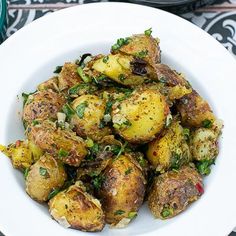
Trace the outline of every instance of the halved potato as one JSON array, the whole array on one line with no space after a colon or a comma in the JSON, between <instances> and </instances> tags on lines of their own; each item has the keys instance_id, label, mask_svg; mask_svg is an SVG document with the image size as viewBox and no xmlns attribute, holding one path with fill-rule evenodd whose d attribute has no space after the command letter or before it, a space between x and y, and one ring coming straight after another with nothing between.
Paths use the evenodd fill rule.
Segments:
<instances>
[{"instance_id":1,"label":"halved potato","mask_svg":"<svg viewBox=\"0 0 236 236\"><path fill-rule=\"evenodd\" d=\"M43 82L37 86L37 88L39 91L48 90L50 89L56 92L59 92L58 83L58 77L56 76L53 77Z\"/></svg>"},{"instance_id":2,"label":"halved potato","mask_svg":"<svg viewBox=\"0 0 236 236\"><path fill-rule=\"evenodd\" d=\"M106 222L114 226L119 227L123 227L130 222L132 218L137 215L137 211L138 211L143 202L145 190L145 184L146 182L142 173L142 169L136 161L128 154L123 154L117 158L107 166L103 174L104 180L101 188L99 191L99 196L101 197L102 201L103 208L105 212L106 218Z\"/></svg>"},{"instance_id":3,"label":"halved potato","mask_svg":"<svg viewBox=\"0 0 236 236\"><path fill-rule=\"evenodd\" d=\"M56 160L51 156L46 154L41 157L40 158L36 163L31 166L27 176L26 179L26 191L32 199L42 202L47 201L50 193L54 190L56 189L60 189L63 185L65 181L67 176L63 167L62 163Z\"/></svg>"},{"instance_id":4,"label":"halved potato","mask_svg":"<svg viewBox=\"0 0 236 236\"><path fill-rule=\"evenodd\" d=\"M85 231L93 232L102 230L105 224L104 215L100 202L91 195L85 192L86 190L81 181L77 181L74 185L70 186L68 189L63 191L59 193L49 201L49 209L50 213L55 220L64 227L68 228L68 227Z\"/></svg>"},{"instance_id":5,"label":"halved potato","mask_svg":"<svg viewBox=\"0 0 236 236\"><path fill-rule=\"evenodd\" d=\"M74 109L76 113L71 117L71 123L74 127L74 129L78 135L85 138L88 137L96 141L100 140L101 139L105 136L109 134L110 134L110 129L107 127L102 127L100 126L102 121L104 117L106 106L106 102L102 99L97 96L93 95L82 95L74 100L72 104L72 108Z\"/></svg>"},{"instance_id":6,"label":"halved potato","mask_svg":"<svg viewBox=\"0 0 236 236\"><path fill-rule=\"evenodd\" d=\"M204 127L206 122L207 123L213 123L215 119L215 117L209 105L206 100L204 100L194 89L190 94L186 95L180 99L177 105L177 110L180 112L181 116L181 120L183 124L192 127Z\"/></svg>"},{"instance_id":7,"label":"halved potato","mask_svg":"<svg viewBox=\"0 0 236 236\"><path fill-rule=\"evenodd\" d=\"M79 166L81 162L87 153L86 145L83 139L79 137L73 132L69 130L64 130L56 126L56 124L50 121L46 120L41 123L34 125L28 126L27 133L28 139L33 142L37 146L41 148L41 149L56 158L67 164L74 166Z\"/></svg>"},{"instance_id":8,"label":"halved potato","mask_svg":"<svg viewBox=\"0 0 236 236\"><path fill-rule=\"evenodd\" d=\"M112 116L113 126L120 135L126 140L132 143L142 143L150 141L164 128L166 122L166 118L169 113L169 109L164 96L159 92L159 91L147 88L145 89L139 89L132 93L130 97L124 100L119 103L118 102L113 105Z\"/></svg>"},{"instance_id":9,"label":"halved potato","mask_svg":"<svg viewBox=\"0 0 236 236\"><path fill-rule=\"evenodd\" d=\"M184 131L178 120L174 120L168 128L164 130L160 137L158 137L154 140L148 144L147 157L150 162L157 171L164 172L171 168L177 169L184 164L188 163L191 159L190 151L187 143L185 139Z\"/></svg>"}]
</instances>

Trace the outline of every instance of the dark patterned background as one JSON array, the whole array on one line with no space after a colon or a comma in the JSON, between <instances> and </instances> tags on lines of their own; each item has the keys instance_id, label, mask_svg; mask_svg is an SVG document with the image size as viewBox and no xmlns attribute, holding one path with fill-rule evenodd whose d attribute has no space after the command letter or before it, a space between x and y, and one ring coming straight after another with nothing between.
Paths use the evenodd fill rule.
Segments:
<instances>
[{"instance_id":1,"label":"dark patterned background","mask_svg":"<svg viewBox=\"0 0 236 236\"><path fill-rule=\"evenodd\" d=\"M181 16L197 25L206 31L210 34L226 47L235 57L236 55L236 0L217 0L215 4L210 6L205 7L197 10L193 12L182 14ZM25 25L42 16L63 8L79 4L95 2L101 2L96 0L10 0L8 8L9 16L9 20L8 27L6 35L9 37L19 29ZM236 236L236 233L231 233L230 236ZM103 0L104 3L108 0ZM0 236L2 235L0 231Z\"/></svg>"}]
</instances>

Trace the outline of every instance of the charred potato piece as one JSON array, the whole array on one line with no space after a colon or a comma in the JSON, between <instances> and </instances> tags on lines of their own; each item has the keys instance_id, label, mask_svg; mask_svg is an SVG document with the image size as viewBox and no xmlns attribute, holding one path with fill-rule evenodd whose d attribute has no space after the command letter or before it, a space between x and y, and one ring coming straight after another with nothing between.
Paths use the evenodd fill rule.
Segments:
<instances>
[{"instance_id":1,"label":"charred potato piece","mask_svg":"<svg viewBox=\"0 0 236 236\"><path fill-rule=\"evenodd\" d=\"M65 103L66 102L64 96L51 90L43 90L45 91L40 91L34 94L30 95L29 96L25 104L23 111L23 119L26 124L30 124L31 123L35 120L56 119L57 117L57 112L59 112L62 108L62 107Z\"/></svg>"},{"instance_id":2,"label":"charred potato piece","mask_svg":"<svg viewBox=\"0 0 236 236\"><path fill-rule=\"evenodd\" d=\"M136 214L143 202L145 190L145 180L143 175L142 170L138 163L128 154L125 154L120 156L108 165L103 174L104 180L100 189L99 194L102 200L103 209L104 209L106 217L106 222L114 226L118 227L123 227L130 222L130 221Z\"/></svg>"},{"instance_id":3,"label":"charred potato piece","mask_svg":"<svg viewBox=\"0 0 236 236\"><path fill-rule=\"evenodd\" d=\"M11 159L13 167L22 170L24 170L30 167L34 162L38 160L41 155L43 155L43 153L41 149L37 147L31 142L30 142L27 140L23 141L17 140L16 143L12 144L9 144L7 147L0 145L0 151L1 151Z\"/></svg>"},{"instance_id":4,"label":"charred potato piece","mask_svg":"<svg viewBox=\"0 0 236 236\"><path fill-rule=\"evenodd\" d=\"M29 195L32 198L37 201L42 202L47 201L50 193L54 190L56 189L60 189L63 185L67 177L63 166L62 163L54 159L52 156L48 155L44 155L34 164L31 167L26 178L26 191Z\"/></svg>"},{"instance_id":5,"label":"charred potato piece","mask_svg":"<svg viewBox=\"0 0 236 236\"><path fill-rule=\"evenodd\" d=\"M143 83L146 78L144 76L133 74L131 64L134 59L132 56L128 56L120 54L114 54L116 55L108 54L110 55L106 56L100 58L93 63L92 69L105 75L120 84L125 85L138 85Z\"/></svg>"},{"instance_id":6,"label":"charred potato piece","mask_svg":"<svg viewBox=\"0 0 236 236\"><path fill-rule=\"evenodd\" d=\"M149 161L157 171L163 172L167 170L172 168L177 169L184 164L188 163L191 159L190 151L187 143L185 139L184 130L177 120L174 120L171 124L167 129L163 131L162 135L154 140L148 144L147 157Z\"/></svg>"},{"instance_id":7,"label":"charred potato piece","mask_svg":"<svg viewBox=\"0 0 236 236\"><path fill-rule=\"evenodd\" d=\"M70 186L68 189L63 191L59 193L49 201L49 209L50 213L55 220L64 227L68 227L85 231L94 232L102 230L105 224L104 215L100 202L91 195L86 192L85 188L80 181L76 181L75 185Z\"/></svg>"},{"instance_id":8,"label":"charred potato piece","mask_svg":"<svg viewBox=\"0 0 236 236\"><path fill-rule=\"evenodd\" d=\"M50 90L50 89L56 92L59 92L58 83L58 78L59 77L55 76L53 77L48 80L43 82L37 86L37 88L39 91Z\"/></svg>"},{"instance_id":9,"label":"charred potato piece","mask_svg":"<svg viewBox=\"0 0 236 236\"><path fill-rule=\"evenodd\" d=\"M177 110L180 112L182 120L181 120L183 124L192 127L203 127L207 125L205 124L210 122L210 123L214 122L215 118L215 117L209 105L206 100L204 100L194 89L190 94L186 95L180 99L177 105Z\"/></svg>"},{"instance_id":10,"label":"charred potato piece","mask_svg":"<svg viewBox=\"0 0 236 236\"><path fill-rule=\"evenodd\" d=\"M113 126L118 133L126 140L132 143L142 143L147 142L153 140L158 133L165 127L166 118L169 113L169 109L164 96L160 94L157 90L149 89L140 89L133 92L130 97L124 100L119 103L115 103L112 108L112 116Z\"/></svg>"},{"instance_id":11,"label":"charred potato piece","mask_svg":"<svg viewBox=\"0 0 236 236\"><path fill-rule=\"evenodd\" d=\"M163 174L155 178L154 182L149 194L148 199L148 205L152 213L156 218L165 219L173 217L185 210L188 205L196 200L204 193L202 179L196 170L188 166L184 166L178 171L170 171Z\"/></svg>"},{"instance_id":12,"label":"charred potato piece","mask_svg":"<svg viewBox=\"0 0 236 236\"><path fill-rule=\"evenodd\" d=\"M58 86L60 91L62 91L71 87L83 81L81 79L77 72L77 70L78 66L74 63L67 62L67 64L66 62L62 68L61 72L59 73L58 80Z\"/></svg>"},{"instance_id":13,"label":"charred potato piece","mask_svg":"<svg viewBox=\"0 0 236 236\"><path fill-rule=\"evenodd\" d=\"M128 43L123 45L117 50L112 50L113 53L116 53L116 51L129 55L132 55L136 57L141 58L146 61L153 67L156 63L160 63L161 57L160 49L159 44L159 40L156 39L151 36L148 36L144 34L139 34L137 35L133 35L132 37L128 38Z\"/></svg>"},{"instance_id":14,"label":"charred potato piece","mask_svg":"<svg viewBox=\"0 0 236 236\"><path fill-rule=\"evenodd\" d=\"M32 125L28 127L27 131L27 135L30 141L39 147L44 151L50 154L54 157L69 165L75 166L79 166L81 162L87 153L86 145L83 139L79 137L73 132L69 130L65 130L56 127L55 123L50 121L46 120L41 123L36 125Z\"/></svg>"},{"instance_id":15,"label":"charred potato piece","mask_svg":"<svg viewBox=\"0 0 236 236\"><path fill-rule=\"evenodd\" d=\"M211 128L199 128L194 131L193 132L190 137L190 145L191 151L193 158L194 159L198 161L211 160L215 159L219 152L218 141L219 136L221 132L221 130L223 126L222 122L218 120L216 120L213 124Z\"/></svg>"},{"instance_id":16,"label":"charred potato piece","mask_svg":"<svg viewBox=\"0 0 236 236\"><path fill-rule=\"evenodd\" d=\"M100 127L102 120L103 120L106 107L106 105L105 101L97 96L93 95L82 95L74 100L72 104L72 108L74 109L76 113L71 117L71 123L74 127L74 129L78 135L85 138L88 137L96 141L102 139L102 138L110 133L110 129L107 127Z\"/></svg>"}]
</instances>

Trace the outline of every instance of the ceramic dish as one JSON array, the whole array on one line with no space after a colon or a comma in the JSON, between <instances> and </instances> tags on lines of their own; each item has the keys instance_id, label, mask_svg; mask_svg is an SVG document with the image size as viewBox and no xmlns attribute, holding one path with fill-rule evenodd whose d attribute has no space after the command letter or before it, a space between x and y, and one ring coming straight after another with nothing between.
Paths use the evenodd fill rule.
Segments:
<instances>
[{"instance_id":1,"label":"ceramic dish","mask_svg":"<svg viewBox=\"0 0 236 236\"><path fill-rule=\"evenodd\" d=\"M0 68L1 78L4 82L0 88L1 121L0 126L0 143L6 144L23 137L23 130L20 112L22 103L20 96L22 92L32 91L39 83L52 75L52 68L66 61L74 60L80 55L86 52L90 52L94 54L107 53L111 44L119 37L124 37L135 32L142 32L146 29L152 27L153 33L161 39L162 61L168 64L179 71L184 71L186 76L191 83L210 104L218 117L224 121L223 137L220 144L220 154L210 176L205 179L205 193L199 201L195 203L183 213L173 219L164 221L154 220L146 206L142 207L138 218L125 229L107 229L96 235L104 236L108 235L117 236L143 235L147 236L162 235L210 235L219 236L226 235L231 232L236 223L236 209L235 205L236 193L235 185L236 173L236 159L235 140L236 126L235 119L236 113L234 109L236 98L234 86L235 85L236 63L227 50L207 34L192 24L178 17L160 10L132 4L118 3L100 3L98 4L90 4L66 9L44 17L26 26L3 43L0 47ZM0 197L0 229L5 235L10 236L32 235L37 236L46 235L69 236L90 234L70 229L65 229L51 219L45 206L36 203L27 196L24 190L24 182L22 174L12 168L9 160L1 153L0 166L1 192Z\"/></svg>"}]
</instances>

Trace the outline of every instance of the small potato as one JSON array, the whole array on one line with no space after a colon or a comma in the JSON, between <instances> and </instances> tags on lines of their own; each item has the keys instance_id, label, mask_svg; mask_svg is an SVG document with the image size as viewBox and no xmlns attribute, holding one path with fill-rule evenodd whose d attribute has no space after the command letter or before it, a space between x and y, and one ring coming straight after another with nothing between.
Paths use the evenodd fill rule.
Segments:
<instances>
[{"instance_id":1,"label":"small potato","mask_svg":"<svg viewBox=\"0 0 236 236\"><path fill-rule=\"evenodd\" d=\"M105 56L98 59L93 63L92 69L105 75L120 84L125 85L138 85L143 83L145 79L148 79L146 77L139 75L133 73L132 69L132 65L134 58L131 56L124 55L120 54L116 54L114 55L110 54L107 56ZM147 74L147 71L143 74L143 75Z\"/></svg>"},{"instance_id":2,"label":"small potato","mask_svg":"<svg viewBox=\"0 0 236 236\"><path fill-rule=\"evenodd\" d=\"M157 171L164 172L171 168L177 169L184 164L188 163L191 159L190 151L185 139L183 127L179 123L179 121L174 120L168 128L158 137L154 140L148 144L147 157L149 161Z\"/></svg>"},{"instance_id":3,"label":"small potato","mask_svg":"<svg viewBox=\"0 0 236 236\"><path fill-rule=\"evenodd\" d=\"M213 130L205 128L199 128L194 131L190 137L190 146L192 155L194 160L200 161L207 160L211 160L215 159L219 152L218 142L218 138L219 134Z\"/></svg>"},{"instance_id":4,"label":"small potato","mask_svg":"<svg viewBox=\"0 0 236 236\"><path fill-rule=\"evenodd\" d=\"M47 201L48 197L51 192L52 191L56 189L60 189L63 185L67 177L63 166L62 163L56 160L51 156L49 155L44 155L34 164L32 165L26 178L26 191L29 195L32 198L37 201L42 202Z\"/></svg>"},{"instance_id":5,"label":"small potato","mask_svg":"<svg viewBox=\"0 0 236 236\"><path fill-rule=\"evenodd\" d=\"M29 96L25 104L23 111L23 120L26 124L30 124L35 120L56 119L57 117L57 112L59 112L62 108L66 101L63 95L62 95L51 90L43 90L45 91L40 91L34 94Z\"/></svg>"},{"instance_id":6,"label":"small potato","mask_svg":"<svg viewBox=\"0 0 236 236\"><path fill-rule=\"evenodd\" d=\"M74 127L75 132L80 136L86 138L88 137L96 141L100 140L101 139L105 136L110 134L110 129L107 127L100 127L100 125L104 117L105 109L106 109L106 105L105 101L97 96L93 95L82 95L74 100L72 104L72 108L75 110L76 114L71 117L71 123Z\"/></svg>"},{"instance_id":7,"label":"small potato","mask_svg":"<svg viewBox=\"0 0 236 236\"><path fill-rule=\"evenodd\" d=\"M101 231L105 225L104 216L103 210L102 210L100 202L91 195L87 193L81 181L77 181L74 185L70 186L68 189L63 191L59 193L49 201L49 209L50 213L55 220L64 227L68 228L68 227L85 231L92 232Z\"/></svg>"},{"instance_id":8,"label":"small potato","mask_svg":"<svg viewBox=\"0 0 236 236\"><path fill-rule=\"evenodd\" d=\"M58 86L60 91L62 91L71 87L83 81L81 79L77 72L77 68L78 66L74 63L67 62L67 64L66 62L62 68L61 72L59 73L58 80Z\"/></svg>"},{"instance_id":9,"label":"small potato","mask_svg":"<svg viewBox=\"0 0 236 236\"><path fill-rule=\"evenodd\" d=\"M126 140L132 143L144 143L154 139L157 134L165 127L166 118L169 113L169 109L164 96L160 94L157 90L149 89L145 89L140 89L133 92L130 97L124 100L119 103L115 103L112 108L112 116L113 126L120 135Z\"/></svg>"},{"instance_id":10,"label":"small potato","mask_svg":"<svg viewBox=\"0 0 236 236\"><path fill-rule=\"evenodd\" d=\"M79 137L73 132L69 130L65 130L56 127L55 123L50 121L46 120L41 123L36 125L32 125L28 127L27 132L28 139L33 142L33 143L44 151L50 154L55 158L60 160L65 163L69 165L75 166L79 166L81 162L87 153L86 145L83 139Z\"/></svg>"},{"instance_id":11,"label":"small potato","mask_svg":"<svg viewBox=\"0 0 236 236\"><path fill-rule=\"evenodd\" d=\"M211 122L210 123L214 122L215 118L215 117L208 103L194 90L190 94L186 95L180 99L177 105L177 110L180 112L181 116L181 120L183 124L192 127L204 127L206 122L207 123Z\"/></svg>"},{"instance_id":12,"label":"small potato","mask_svg":"<svg viewBox=\"0 0 236 236\"><path fill-rule=\"evenodd\" d=\"M148 205L152 213L156 218L165 219L173 217L185 210L188 205L196 200L204 193L202 179L198 172L194 169L188 166L183 166L177 171L170 171L163 174L155 178L151 189L148 198Z\"/></svg>"},{"instance_id":13,"label":"small potato","mask_svg":"<svg viewBox=\"0 0 236 236\"><path fill-rule=\"evenodd\" d=\"M58 78L59 77L55 76L53 77L48 80L43 82L37 86L37 89L40 91L48 90L52 90L56 92L59 92L58 83Z\"/></svg>"},{"instance_id":14,"label":"small potato","mask_svg":"<svg viewBox=\"0 0 236 236\"><path fill-rule=\"evenodd\" d=\"M136 161L128 154L124 154L117 158L107 166L103 174L104 178L99 194L102 200L103 209L104 209L106 217L106 222L114 226L119 227L123 227L130 222L130 220L136 216L139 209L143 202L145 190L145 180L142 171L142 169Z\"/></svg>"},{"instance_id":15,"label":"small potato","mask_svg":"<svg viewBox=\"0 0 236 236\"><path fill-rule=\"evenodd\" d=\"M159 40L154 39L152 36L148 36L144 34L137 34L139 35L134 35L131 37L129 37L128 43L119 48L118 51L125 54L130 55L137 56L135 57L140 57L144 60L148 62L151 66L155 65L156 63L160 63L161 57L161 55L159 45ZM112 50L113 53L117 52L115 51L117 50Z\"/></svg>"}]
</instances>

